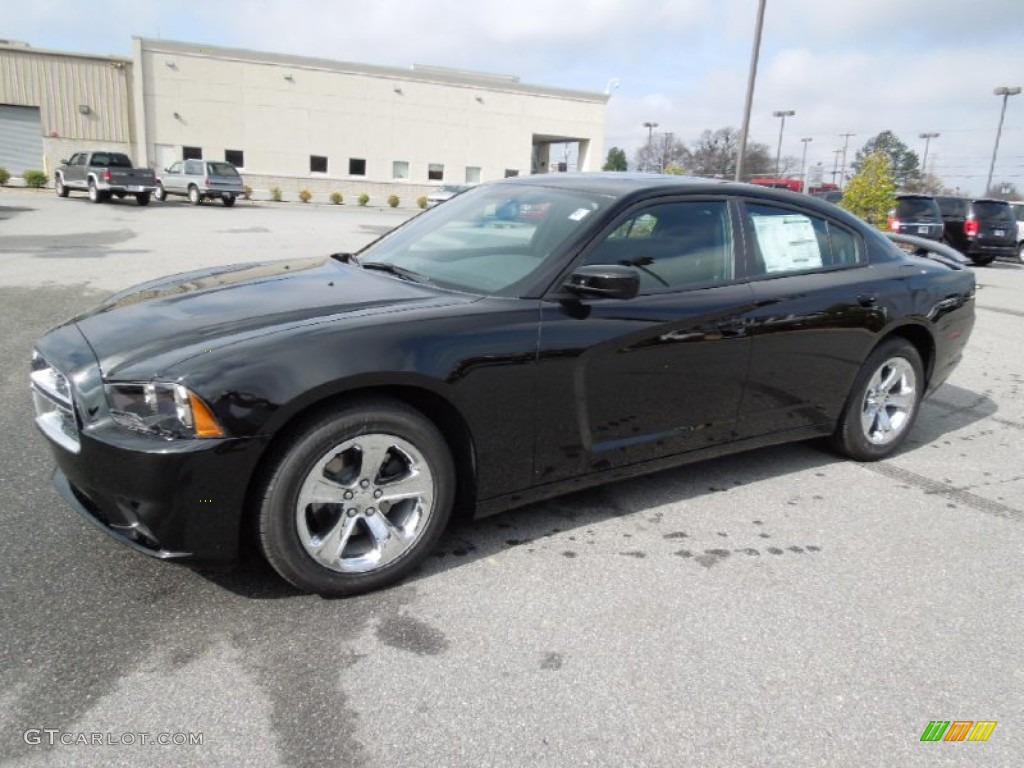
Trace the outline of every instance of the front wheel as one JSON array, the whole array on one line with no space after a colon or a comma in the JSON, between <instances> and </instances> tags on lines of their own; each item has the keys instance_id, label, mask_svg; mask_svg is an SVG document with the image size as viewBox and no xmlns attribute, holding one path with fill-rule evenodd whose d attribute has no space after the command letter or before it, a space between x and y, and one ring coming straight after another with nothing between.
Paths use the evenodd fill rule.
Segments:
<instances>
[{"instance_id":1,"label":"front wheel","mask_svg":"<svg viewBox=\"0 0 1024 768\"><path fill-rule=\"evenodd\" d=\"M222 201L225 207L231 207L235 204L236 200L236 196L232 194L223 194L222 197Z\"/></svg>"},{"instance_id":2,"label":"front wheel","mask_svg":"<svg viewBox=\"0 0 1024 768\"><path fill-rule=\"evenodd\" d=\"M397 401L369 398L328 410L306 422L279 448L259 498L259 533L262 553L283 578L303 590L328 595L351 595L381 587L403 578L427 556L449 519L454 496L455 471L450 452L440 431L419 412Z\"/></svg>"},{"instance_id":3,"label":"front wheel","mask_svg":"<svg viewBox=\"0 0 1024 768\"><path fill-rule=\"evenodd\" d=\"M920 355L911 343L901 338L893 338L878 346L864 363L851 390L832 439L833 447L842 454L860 461L874 461L885 458L894 453L906 439L917 416L925 385L923 366Z\"/></svg>"},{"instance_id":4,"label":"front wheel","mask_svg":"<svg viewBox=\"0 0 1024 768\"><path fill-rule=\"evenodd\" d=\"M1018 253L1017 251L1018 260L1024 265L1024 242L1021 242L1018 246Z\"/></svg>"},{"instance_id":5,"label":"front wheel","mask_svg":"<svg viewBox=\"0 0 1024 768\"><path fill-rule=\"evenodd\" d=\"M58 175L55 182L55 188L56 194L60 197L64 198L68 197L69 193L69 189L64 184L62 176Z\"/></svg>"},{"instance_id":6,"label":"front wheel","mask_svg":"<svg viewBox=\"0 0 1024 768\"><path fill-rule=\"evenodd\" d=\"M158 202L165 202L167 195L162 183L158 183L155 190L153 194L155 198Z\"/></svg>"}]
</instances>

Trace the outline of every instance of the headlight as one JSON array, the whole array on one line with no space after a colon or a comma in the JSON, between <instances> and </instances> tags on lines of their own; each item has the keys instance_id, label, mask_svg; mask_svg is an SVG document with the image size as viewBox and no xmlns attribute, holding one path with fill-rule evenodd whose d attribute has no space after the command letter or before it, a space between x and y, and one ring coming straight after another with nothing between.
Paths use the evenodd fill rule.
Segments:
<instances>
[{"instance_id":1,"label":"headlight","mask_svg":"<svg viewBox=\"0 0 1024 768\"><path fill-rule=\"evenodd\" d=\"M122 383L105 385L111 416L115 423L131 430L166 438L219 437L225 435L209 408L199 397L180 384L147 382L143 383Z\"/></svg>"}]
</instances>

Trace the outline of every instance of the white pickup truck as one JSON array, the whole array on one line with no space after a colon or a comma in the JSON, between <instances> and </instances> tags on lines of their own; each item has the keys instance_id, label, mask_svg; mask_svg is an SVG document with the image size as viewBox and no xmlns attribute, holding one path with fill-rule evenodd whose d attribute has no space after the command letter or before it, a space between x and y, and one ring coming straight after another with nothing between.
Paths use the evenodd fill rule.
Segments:
<instances>
[{"instance_id":1,"label":"white pickup truck","mask_svg":"<svg viewBox=\"0 0 1024 768\"><path fill-rule=\"evenodd\" d=\"M134 167L130 158L122 153L108 151L76 152L55 171L55 190L60 197L67 197L71 191L86 191L92 203L100 203L109 200L112 195L121 198L132 194L139 205L148 205L152 194L158 186L153 169Z\"/></svg>"}]
</instances>

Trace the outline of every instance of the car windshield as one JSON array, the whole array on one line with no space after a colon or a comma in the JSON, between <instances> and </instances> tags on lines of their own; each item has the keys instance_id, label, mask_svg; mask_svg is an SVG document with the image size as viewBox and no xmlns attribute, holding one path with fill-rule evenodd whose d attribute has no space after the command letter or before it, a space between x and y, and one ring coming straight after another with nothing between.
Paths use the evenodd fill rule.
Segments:
<instances>
[{"instance_id":1,"label":"car windshield","mask_svg":"<svg viewBox=\"0 0 1024 768\"><path fill-rule=\"evenodd\" d=\"M910 219L924 221L937 221L939 220L937 203L931 198L901 198L898 202L897 216L902 219Z\"/></svg>"},{"instance_id":2,"label":"car windshield","mask_svg":"<svg viewBox=\"0 0 1024 768\"><path fill-rule=\"evenodd\" d=\"M237 170L231 164L224 162L211 162L209 165L210 174L215 176L230 177L238 177Z\"/></svg>"},{"instance_id":3,"label":"car windshield","mask_svg":"<svg viewBox=\"0 0 1024 768\"><path fill-rule=\"evenodd\" d=\"M995 223L1000 222L1010 225L1015 223L1011 207L1008 203L1002 202L983 202L979 201L974 203L974 209L976 218L981 219Z\"/></svg>"},{"instance_id":4,"label":"car windshield","mask_svg":"<svg viewBox=\"0 0 1024 768\"><path fill-rule=\"evenodd\" d=\"M474 188L456 196L442 206L429 210L362 250L357 257L360 264L393 266L396 272L444 287L490 295L516 295L519 285L543 266L600 211L611 202L611 198L546 187L499 184Z\"/></svg>"}]
</instances>

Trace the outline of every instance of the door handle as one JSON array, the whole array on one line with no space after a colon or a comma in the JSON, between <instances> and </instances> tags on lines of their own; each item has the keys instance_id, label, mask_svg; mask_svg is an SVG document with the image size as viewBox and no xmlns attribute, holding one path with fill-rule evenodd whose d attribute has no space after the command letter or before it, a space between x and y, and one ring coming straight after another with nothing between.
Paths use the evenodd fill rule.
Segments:
<instances>
[{"instance_id":1,"label":"door handle","mask_svg":"<svg viewBox=\"0 0 1024 768\"><path fill-rule=\"evenodd\" d=\"M878 296L875 294L861 294L857 296L857 303L864 308L877 306L878 302Z\"/></svg>"}]
</instances>

